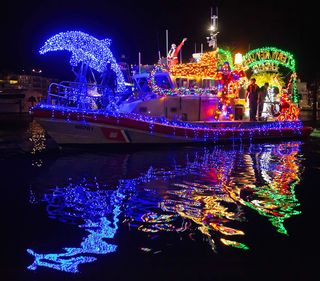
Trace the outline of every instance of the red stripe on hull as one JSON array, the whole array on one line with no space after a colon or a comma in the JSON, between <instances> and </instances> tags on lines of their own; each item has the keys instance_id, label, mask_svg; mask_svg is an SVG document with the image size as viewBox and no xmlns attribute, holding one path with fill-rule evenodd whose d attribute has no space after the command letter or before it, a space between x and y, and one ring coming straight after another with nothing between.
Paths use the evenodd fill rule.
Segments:
<instances>
[{"instance_id":1,"label":"red stripe on hull","mask_svg":"<svg viewBox=\"0 0 320 281\"><path fill-rule=\"evenodd\" d=\"M240 129L235 126L229 129L223 124L217 128L204 127L194 128L187 128L170 125L156 123L152 123L123 117L106 116L99 114L95 115L86 113L70 112L65 112L56 110L41 109L37 108L32 111L33 116L41 118L55 118L65 120L82 121L101 124L109 125L117 127L125 128L129 130L135 130L142 131L148 134L155 133L172 137L181 137L192 140L193 139L213 140L239 138L248 139L252 138L267 139L282 137L302 137L309 136L313 129L310 127L304 127L299 129L293 128L273 128L262 130L258 128L253 129L247 128ZM128 142L121 129L116 129L102 128L104 136L109 139L113 139L119 142Z\"/></svg>"}]
</instances>

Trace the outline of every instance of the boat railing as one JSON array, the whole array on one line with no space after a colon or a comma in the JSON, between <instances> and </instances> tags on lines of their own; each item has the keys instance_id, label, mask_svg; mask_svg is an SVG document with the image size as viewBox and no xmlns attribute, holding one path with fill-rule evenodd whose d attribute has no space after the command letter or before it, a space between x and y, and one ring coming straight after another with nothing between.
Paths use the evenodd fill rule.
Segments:
<instances>
[{"instance_id":1,"label":"boat railing","mask_svg":"<svg viewBox=\"0 0 320 281\"><path fill-rule=\"evenodd\" d=\"M52 105L68 107L74 108L89 109L93 110L101 108L105 101L103 101L103 97L106 96L106 92L111 92L106 88L101 86L94 83L84 83L68 81L63 81L59 83L51 83L48 89L47 104Z\"/></svg>"}]
</instances>

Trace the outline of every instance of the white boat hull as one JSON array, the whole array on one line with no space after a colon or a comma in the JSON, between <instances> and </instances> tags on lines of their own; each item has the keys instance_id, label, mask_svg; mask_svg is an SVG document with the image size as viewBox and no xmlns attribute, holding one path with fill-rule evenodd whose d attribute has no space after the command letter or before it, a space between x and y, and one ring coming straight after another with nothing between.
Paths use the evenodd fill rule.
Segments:
<instances>
[{"instance_id":1,"label":"white boat hull","mask_svg":"<svg viewBox=\"0 0 320 281\"><path fill-rule=\"evenodd\" d=\"M63 120L53 120L42 118L36 118L36 120L58 144L96 144L135 143L139 144L146 143L183 143L190 142L190 139L175 137L174 139L172 136L157 134L147 134L142 131L130 129L117 128L109 125L93 123L87 123L74 121L66 122Z\"/></svg>"},{"instance_id":2,"label":"white boat hull","mask_svg":"<svg viewBox=\"0 0 320 281\"><path fill-rule=\"evenodd\" d=\"M303 126L300 121L272 122L224 122L202 123L191 123L183 122L177 123L171 122L158 122L152 119L146 119L135 117L128 117L124 115L115 115L104 113L90 113L73 111L67 112L60 110L54 110L38 108L33 110L33 116L54 140L59 144L126 144L131 143L135 144L166 143L215 143L223 141L250 140L267 140L283 138L299 138L309 136L313 128Z\"/></svg>"}]
</instances>

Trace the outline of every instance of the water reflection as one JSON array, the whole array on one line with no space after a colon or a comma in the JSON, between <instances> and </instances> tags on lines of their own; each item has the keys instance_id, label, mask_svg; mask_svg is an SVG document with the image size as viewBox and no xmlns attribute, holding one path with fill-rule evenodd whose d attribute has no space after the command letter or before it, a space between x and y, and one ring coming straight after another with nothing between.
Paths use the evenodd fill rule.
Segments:
<instances>
[{"instance_id":1,"label":"water reflection","mask_svg":"<svg viewBox=\"0 0 320 281\"><path fill-rule=\"evenodd\" d=\"M261 215L268 217L269 221L275 226L279 233L287 234L284 224L285 219L300 213L297 209L299 203L295 195L295 185L300 181L301 169L301 157L299 157L299 143L287 143L266 147L253 147L254 151L246 155L246 160L243 166L240 170L245 169L242 173L244 177L238 177L236 168L232 173L229 184L225 187L231 198L243 205L247 206L255 210Z\"/></svg>"},{"instance_id":2,"label":"water reflection","mask_svg":"<svg viewBox=\"0 0 320 281\"><path fill-rule=\"evenodd\" d=\"M39 157L38 156L40 153L46 149L46 138L45 131L34 119L31 123L30 121L29 127L27 131L27 133L29 136L30 148L28 148L28 149L33 157L32 162L32 166L39 167L43 166L43 160Z\"/></svg>"},{"instance_id":3,"label":"water reflection","mask_svg":"<svg viewBox=\"0 0 320 281\"><path fill-rule=\"evenodd\" d=\"M30 204L46 203L48 216L63 223L73 224L84 230L85 234L79 247L65 247L60 253L40 254L31 249L26 250L34 257L34 261L28 268L35 271L40 265L68 272L77 272L80 264L96 261L98 255L117 251L116 236L121 225L127 225L131 232L139 233L144 245L139 247L143 252L156 254L165 249L160 238L164 235L177 238L176 243L183 239L198 241L205 239L215 252L219 252L219 248L227 246L248 250L249 246L245 242L245 223L250 223L247 214L253 210L259 215L267 218L279 233L286 235L285 220L300 213L298 200L295 195L295 187L299 180L302 171L300 149L300 142L290 142L278 144L251 144L247 146L228 147L218 146L209 149L205 148L183 151L182 156L164 162L158 167L150 167L139 176L119 180L115 186L110 185L107 180L103 183L95 177L82 179L81 181L70 179L67 185L53 188L43 194L36 194L33 190L30 197ZM139 155L133 154L129 156L138 159L135 163L140 161Z\"/></svg>"},{"instance_id":4,"label":"water reflection","mask_svg":"<svg viewBox=\"0 0 320 281\"><path fill-rule=\"evenodd\" d=\"M50 218L57 219L63 222L75 223L81 228L85 229L89 234L84 237L80 247L64 248L64 253L52 254L39 254L30 249L26 250L35 258L34 263L27 268L34 271L39 266L44 266L68 272L78 272L78 264L92 262L97 259L91 254L106 254L116 251L117 246L103 240L114 238L118 228L121 199L123 195L118 193L118 191L111 192L99 190L99 186L95 187L98 190L92 190L92 187L85 182L78 184L70 184L64 188L57 188L53 190L52 194L45 194L43 200L47 202L47 211Z\"/></svg>"}]
</instances>

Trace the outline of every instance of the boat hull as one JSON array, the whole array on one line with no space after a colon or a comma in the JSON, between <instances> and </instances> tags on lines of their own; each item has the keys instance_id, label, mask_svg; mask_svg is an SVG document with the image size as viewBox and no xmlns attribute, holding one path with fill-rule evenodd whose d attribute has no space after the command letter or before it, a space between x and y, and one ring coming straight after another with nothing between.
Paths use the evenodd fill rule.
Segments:
<instances>
[{"instance_id":1,"label":"boat hull","mask_svg":"<svg viewBox=\"0 0 320 281\"><path fill-rule=\"evenodd\" d=\"M301 122L297 123L293 122L289 123L287 122L285 126L278 122L267 122L263 124L260 122L227 122L223 123L219 122L200 124L186 124L186 126L170 124L165 124L119 116L73 112L56 111L41 109L35 109L31 112L36 120L58 144L123 144L134 143L138 144L157 143L193 143L206 142L215 143L223 141L250 140L267 140L285 138L301 138L309 136L313 129L310 127L305 127L301 126Z\"/></svg>"}]
</instances>

